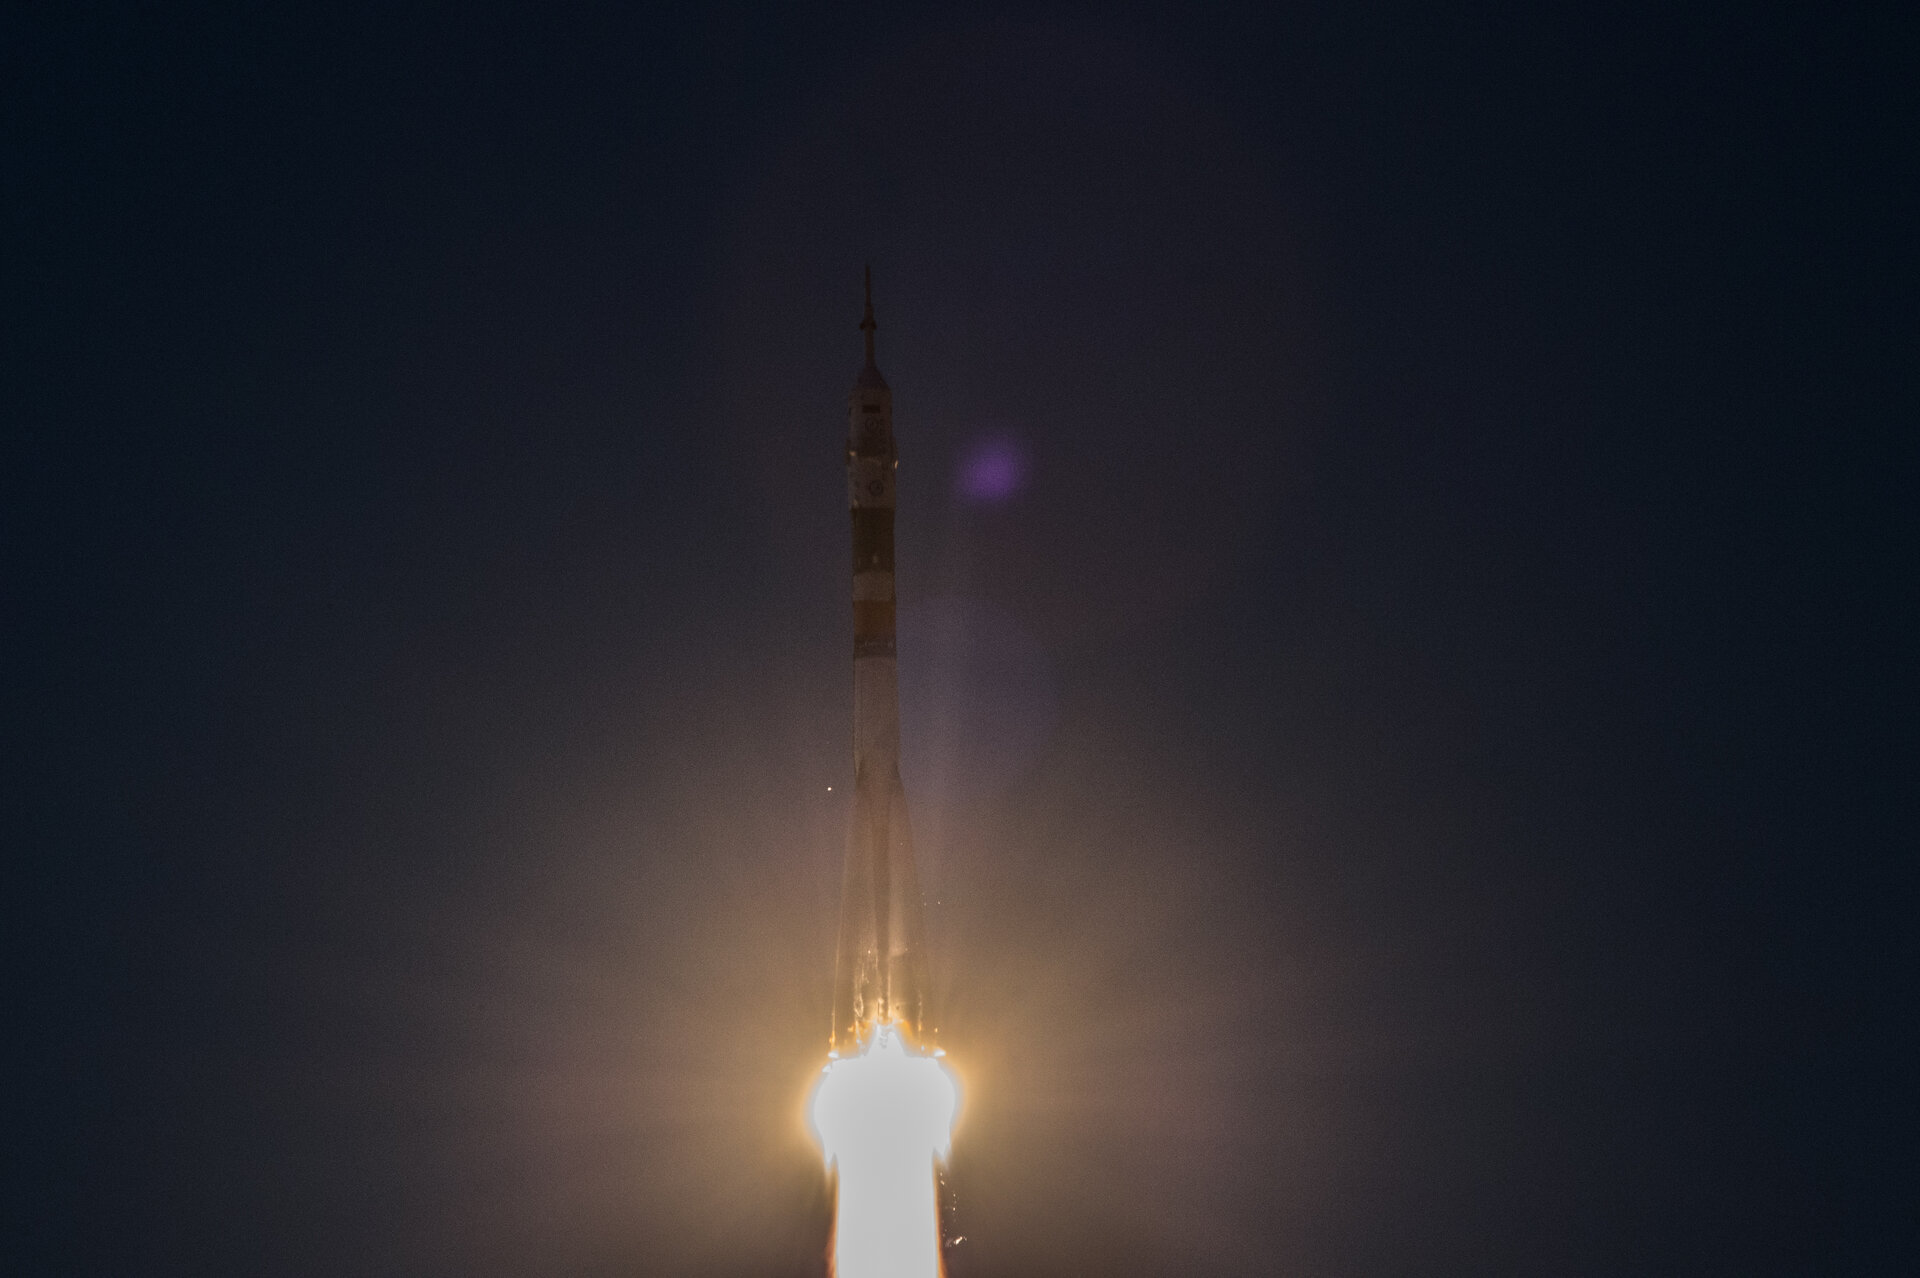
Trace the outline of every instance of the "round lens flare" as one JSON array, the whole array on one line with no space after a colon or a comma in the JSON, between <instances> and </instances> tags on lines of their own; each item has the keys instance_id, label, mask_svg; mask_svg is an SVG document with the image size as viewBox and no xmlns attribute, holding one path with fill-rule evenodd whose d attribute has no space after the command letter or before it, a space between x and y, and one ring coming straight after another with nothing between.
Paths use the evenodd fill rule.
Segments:
<instances>
[{"instance_id":1,"label":"round lens flare","mask_svg":"<svg viewBox=\"0 0 1920 1278\"><path fill-rule=\"evenodd\" d=\"M830 1061L812 1095L811 1120L828 1165L838 1177L832 1254L834 1278L938 1278L941 1272L940 1229L934 1162L947 1156L958 1096L955 1080L941 1059L913 1051L896 1025L878 1027L859 1055Z\"/></svg>"},{"instance_id":2,"label":"round lens flare","mask_svg":"<svg viewBox=\"0 0 1920 1278\"><path fill-rule=\"evenodd\" d=\"M957 477L957 487L962 496L977 503L998 504L1014 496L1024 487L1029 469L1026 449L1010 435L1000 434L975 441L963 455Z\"/></svg>"}]
</instances>

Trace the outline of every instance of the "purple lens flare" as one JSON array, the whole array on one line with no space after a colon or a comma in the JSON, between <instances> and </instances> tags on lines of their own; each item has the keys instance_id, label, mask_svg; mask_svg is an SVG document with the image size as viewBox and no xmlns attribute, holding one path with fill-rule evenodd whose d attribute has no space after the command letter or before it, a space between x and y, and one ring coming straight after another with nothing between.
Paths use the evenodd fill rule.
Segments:
<instances>
[{"instance_id":1,"label":"purple lens flare","mask_svg":"<svg viewBox=\"0 0 1920 1278\"><path fill-rule=\"evenodd\" d=\"M963 453L957 476L957 488L960 495L972 501L990 504L1004 502L1019 492L1026 484L1029 468L1027 451L1018 440L1007 434L996 434L973 441Z\"/></svg>"}]
</instances>

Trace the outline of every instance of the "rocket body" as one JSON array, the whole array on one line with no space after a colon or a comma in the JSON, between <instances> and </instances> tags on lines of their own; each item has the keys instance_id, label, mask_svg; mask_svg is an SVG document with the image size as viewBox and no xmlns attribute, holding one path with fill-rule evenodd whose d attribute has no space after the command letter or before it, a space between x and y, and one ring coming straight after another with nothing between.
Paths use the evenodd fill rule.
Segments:
<instances>
[{"instance_id":1,"label":"rocket body","mask_svg":"<svg viewBox=\"0 0 1920 1278\"><path fill-rule=\"evenodd\" d=\"M894 548L895 482L898 459L892 428L892 395L874 360L874 322L869 288L865 319L866 361L850 396L846 458L852 541L854 785L843 882L842 914L836 966L832 1046L843 1055L867 1039L875 1027L898 1023L921 1042L928 1012L923 910L899 765L899 729L895 623Z\"/></svg>"}]
</instances>

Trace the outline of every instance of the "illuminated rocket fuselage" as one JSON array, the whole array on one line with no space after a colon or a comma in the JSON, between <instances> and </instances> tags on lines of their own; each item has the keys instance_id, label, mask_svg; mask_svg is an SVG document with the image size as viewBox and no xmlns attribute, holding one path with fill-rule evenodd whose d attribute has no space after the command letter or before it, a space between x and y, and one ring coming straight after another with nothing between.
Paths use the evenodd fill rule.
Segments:
<instances>
[{"instance_id":1,"label":"illuminated rocket fuselage","mask_svg":"<svg viewBox=\"0 0 1920 1278\"><path fill-rule=\"evenodd\" d=\"M894 529L897 453L892 428L892 395L875 362L870 277L864 320L866 360L850 396L846 458L851 515L854 696L853 735L854 785L844 873L842 913L835 977L833 1047L843 1054L867 1036L872 1026L898 1022L922 1043L928 1007L923 911L899 766L900 745L895 627Z\"/></svg>"}]
</instances>

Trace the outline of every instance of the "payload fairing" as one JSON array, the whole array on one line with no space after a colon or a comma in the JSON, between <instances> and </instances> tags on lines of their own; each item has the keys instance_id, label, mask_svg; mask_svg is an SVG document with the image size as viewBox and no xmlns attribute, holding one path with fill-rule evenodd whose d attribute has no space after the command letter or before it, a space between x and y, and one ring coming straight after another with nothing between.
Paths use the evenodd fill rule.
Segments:
<instances>
[{"instance_id":1,"label":"payload fairing","mask_svg":"<svg viewBox=\"0 0 1920 1278\"><path fill-rule=\"evenodd\" d=\"M841 1056L856 1051L874 1028L896 1023L922 1044L929 1011L923 911L901 775L895 628L894 532L897 451L892 430L892 394L875 361L875 330L869 269L863 321L866 360L850 396L846 460L851 513L854 695L853 736L854 786L843 883L842 914L836 965L832 1046Z\"/></svg>"}]
</instances>

